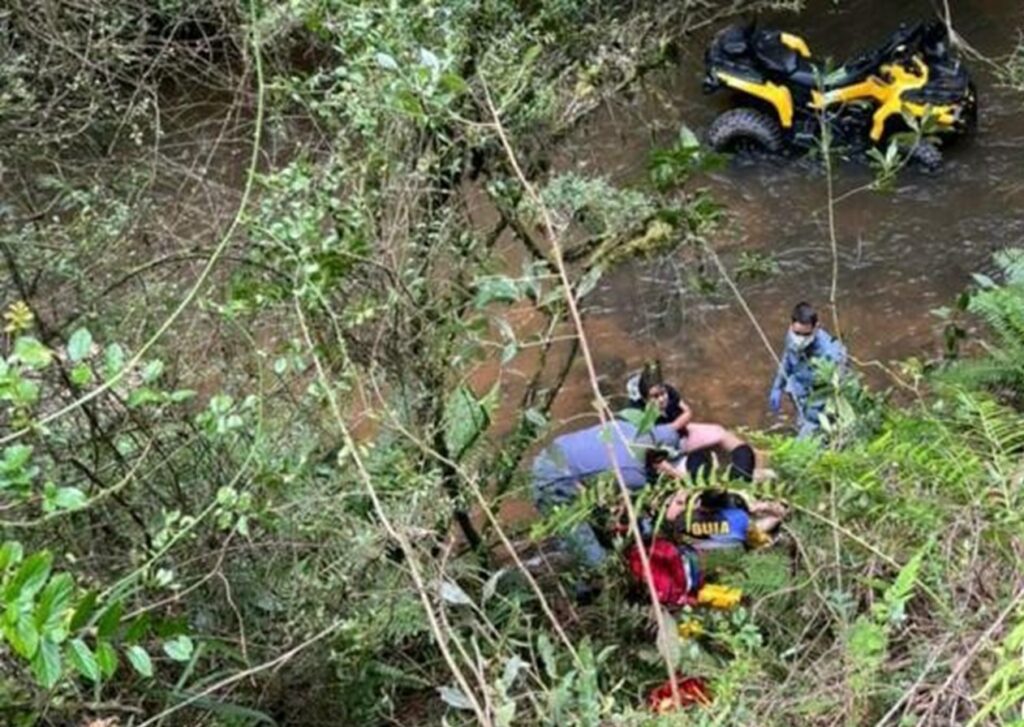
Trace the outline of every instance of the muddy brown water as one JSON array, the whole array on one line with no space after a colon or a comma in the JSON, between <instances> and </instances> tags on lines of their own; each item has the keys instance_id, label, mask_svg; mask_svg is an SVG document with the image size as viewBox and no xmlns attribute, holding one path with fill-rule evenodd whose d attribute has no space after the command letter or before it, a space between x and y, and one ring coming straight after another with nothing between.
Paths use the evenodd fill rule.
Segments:
<instances>
[{"instance_id":1,"label":"muddy brown water","mask_svg":"<svg viewBox=\"0 0 1024 727\"><path fill-rule=\"evenodd\" d=\"M942 323L931 311L951 303L971 282L971 273L992 269L992 252L1024 241L1024 95L999 85L986 63L966 58L980 96L979 126L974 134L947 152L944 170L936 177L904 172L891 193L861 192L837 204L839 316L844 340L856 359L885 361L940 355ZM681 253L649 261L629 263L607 274L588 302L586 328L597 368L609 393L622 393L626 374L651 357L660 358L666 378L680 387L698 418L737 427L766 427L774 424L765 404L775 365L750 319L724 283L712 295L693 292ZM706 187L727 210L729 218L711 240L726 267L734 273L742 251L756 251L777 261L778 273L759 280L739 282L740 292L774 347L780 348L791 306L802 298L816 303L831 328L827 307L833 259L828 235L826 179L821 168L807 161L735 165L689 182L688 188ZM704 95L701 89L704 48L717 26L691 39L677 66L646 78L641 89L602 108L560 152L559 169L604 176L622 186L643 185L650 150L670 144L683 123L702 135L715 115L730 104L726 94ZM883 40L899 22L936 17L931 3L864 0L857 2L812 2L802 14L765 16L758 21L805 36L815 57L830 57L838 62ZM1016 0L950 2L954 27L978 52L994 57L1010 51L1024 22L1024 7ZM553 410L556 431L582 425L577 416L593 411L591 387L582 361L577 362ZM836 196L871 182L871 171L854 163L839 163L833 174ZM880 385L885 382L868 370L869 379Z\"/></svg>"}]
</instances>

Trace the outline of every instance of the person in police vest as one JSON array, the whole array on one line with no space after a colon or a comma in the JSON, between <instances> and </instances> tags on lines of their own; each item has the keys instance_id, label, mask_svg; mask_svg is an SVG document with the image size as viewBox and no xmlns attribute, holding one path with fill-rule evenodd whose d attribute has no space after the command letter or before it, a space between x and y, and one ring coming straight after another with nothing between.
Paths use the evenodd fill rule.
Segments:
<instances>
[{"instance_id":1,"label":"person in police vest","mask_svg":"<svg viewBox=\"0 0 1024 727\"><path fill-rule=\"evenodd\" d=\"M706 489L698 492L683 490L677 493L669 504L665 517L666 526L672 534L699 549L710 549L741 546L752 548L762 547L770 542L769 534L780 525L787 513L785 506L778 502L753 500L738 492L715 489Z\"/></svg>"}]
</instances>

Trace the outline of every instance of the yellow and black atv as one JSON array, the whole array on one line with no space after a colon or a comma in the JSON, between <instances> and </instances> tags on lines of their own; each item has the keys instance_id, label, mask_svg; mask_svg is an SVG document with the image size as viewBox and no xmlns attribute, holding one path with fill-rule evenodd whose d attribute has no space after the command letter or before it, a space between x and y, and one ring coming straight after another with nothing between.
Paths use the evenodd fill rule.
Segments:
<instances>
[{"instance_id":1,"label":"yellow and black atv","mask_svg":"<svg viewBox=\"0 0 1024 727\"><path fill-rule=\"evenodd\" d=\"M927 138L920 138L907 148L912 160L931 172L941 167L942 155L935 141L964 134L973 125L976 115L976 93L965 68L950 52L948 30L939 22L900 27L882 46L853 59L834 70L812 60L807 43L796 35L749 25L728 27L717 35L706 53L705 92L727 87L742 96L744 105L721 113L708 128L708 144L719 151L754 151L776 154L793 149L807 149L819 146L823 121L828 126L833 143L853 155L863 154L873 147L887 147L894 134L908 131L907 117L919 120L926 118Z\"/></svg>"}]
</instances>

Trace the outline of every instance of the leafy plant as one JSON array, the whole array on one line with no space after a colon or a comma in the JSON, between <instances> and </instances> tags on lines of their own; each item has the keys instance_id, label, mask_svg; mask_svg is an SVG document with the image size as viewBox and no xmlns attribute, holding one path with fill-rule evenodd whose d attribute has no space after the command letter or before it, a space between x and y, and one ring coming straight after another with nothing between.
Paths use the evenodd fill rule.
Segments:
<instances>
[{"instance_id":1,"label":"leafy plant","mask_svg":"<svg viewBox=\"0 0 1024 727\"><path fill-rule=\"evenodd\" d=\"M1004 279L1003 284L997 284L990 276L975 274L977 289L969 298L966 307L968 312L978 316L985 321L995 338L994 344L983 344L988 355L977 360L960 362L951 368L944 379L971 386L982 386L1001 394L1020 405L1019 391L1024 390L1024 250L1011 248L996 254L996 263Z\"/></svg>"},{"instance_id":2,"label":"leafy plant","mask_svg":"<svg viewBox=\"0 0 1024 727\"><path fill-rule=\"evenodd\" d=\"M655 150L650 155L648 163L649 176L653 185L660 191L666 191L684 183L695 173L715 170L723 167L727 160L725 156L710 151L702 147L696 135L684 124L680 129L679 134L673 145L664 149Z\"/></svg>"},{"instance_id":3,"label":"leafy plant","mask_svg":"<svg viewBox=\"0 0 1024 727\"><path fill-rule=\"evenodd\" d=\"M755 280L777 275L781 270L779 263L770 253L761 253L757 251L745 251L740 253L735 269L735 276L737 280Z\"/></svg>"}]
</instances>

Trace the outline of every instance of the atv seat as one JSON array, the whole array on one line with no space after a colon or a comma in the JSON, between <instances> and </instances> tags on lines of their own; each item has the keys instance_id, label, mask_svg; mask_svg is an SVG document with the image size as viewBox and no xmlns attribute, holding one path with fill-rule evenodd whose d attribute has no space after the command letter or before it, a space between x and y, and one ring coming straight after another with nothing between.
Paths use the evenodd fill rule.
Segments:
<instances>
[{"instance_id":1,"label":"atv seat","mask_svg":"<svg viewBox=\"0 0 1024 727\"><path fill-rule=\"evenodd\" d=\"M922 31L919 24L908 28L903 26L882 46L854 58L830 73L809 62L798 53L783 43L779 32L774 30L753 31L751 40L755 57L771 74L777 74L793 84L808 89L816 88L821 84L826 91L861 82L873 73L899 49L915 42ZM933 54L943 51L942 36L936 35L930 49Z\"/></svg>"},{"instance_id":2,"label":"atv seat","mask_svg":"<svg viewBox=\"0 0 1024 727\"><path fill-rule=\"evenodd\" d=\"M860 57L842 67L833 73L825 74L824 70L809 62L794 50L782 43L779 32L766 30L757 33L753 43L755 56L765 68L797 86L807 89L814 89L822 85L827 90L857 83L868 77L878 67L877 59L871 54Z\"/></svg>"},{"instance_id":3,"label":"atv seat","mask_svg":"<svg viewBox=\"0 0 1024 727\"><path fill-rule=\"evenodd\" d=\"M782 43L780 33L770 30L756 32L753 42L754 54L767 70L786 76L790 76L798 70L802 57L794 50Z\"/></svg>"},{"instance_id":4,"label":"atv seat","mask_svg":"<svg viewBox=\"0 0 1024 727\"><path fill-rule=\"evenodd\" d=\"M758 61L771 74L786 82L805 89L817 88L821 82L819 78L820 70L796 51L783 43L779 31L765 30L756 33L753 42L753 51ZM848 82L844 76L843 83Z\"/></svg>"}]
</instances>

